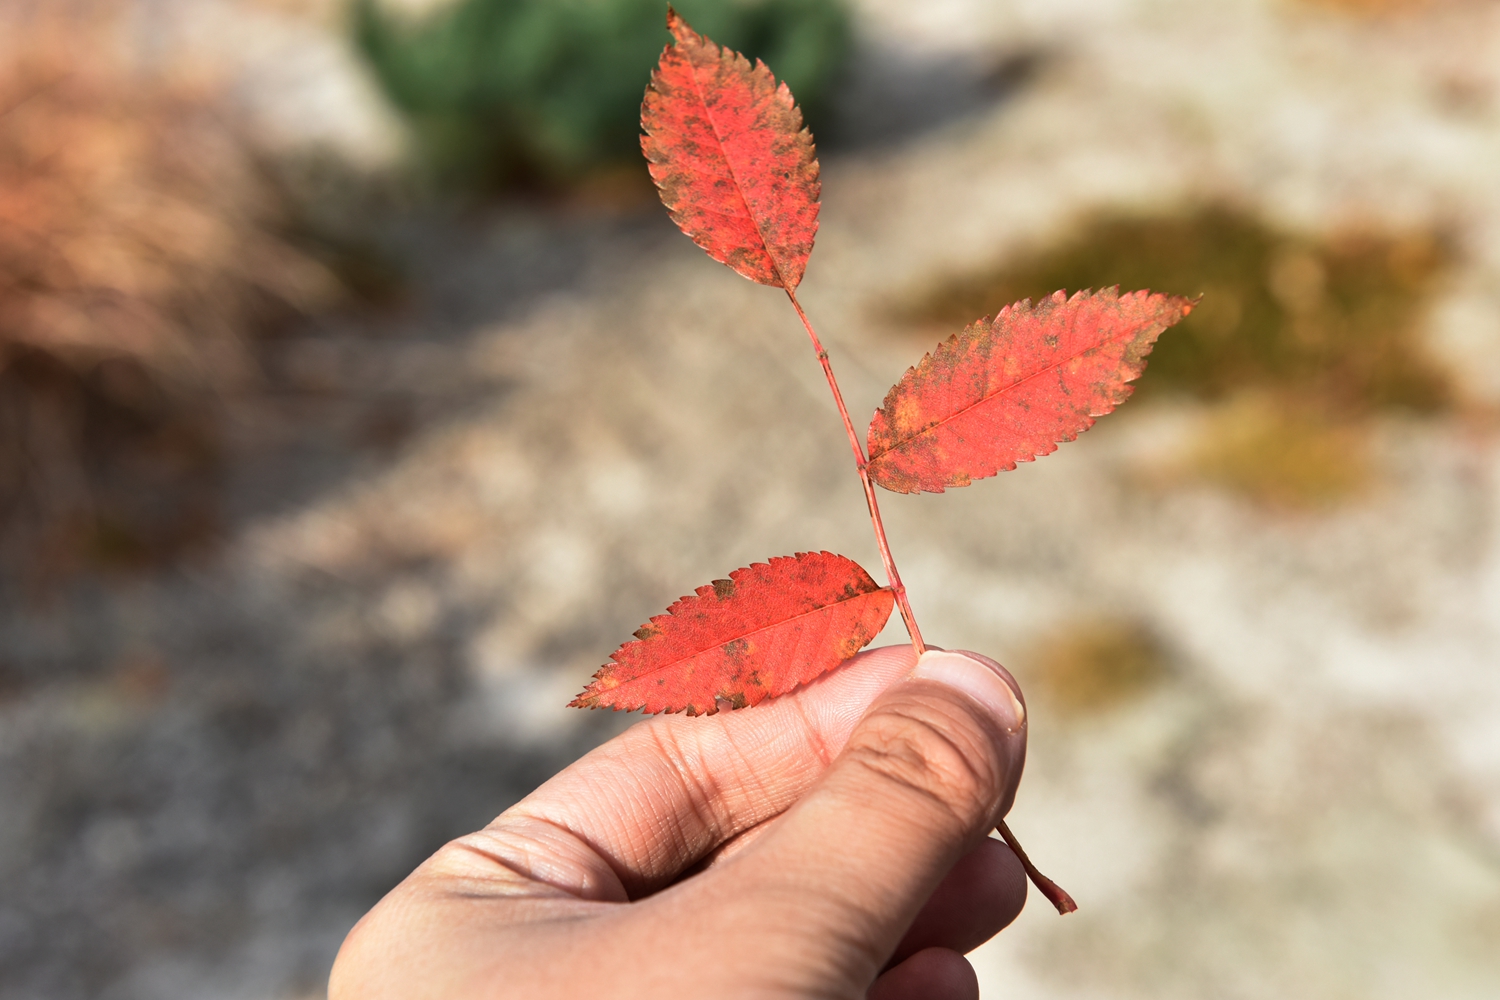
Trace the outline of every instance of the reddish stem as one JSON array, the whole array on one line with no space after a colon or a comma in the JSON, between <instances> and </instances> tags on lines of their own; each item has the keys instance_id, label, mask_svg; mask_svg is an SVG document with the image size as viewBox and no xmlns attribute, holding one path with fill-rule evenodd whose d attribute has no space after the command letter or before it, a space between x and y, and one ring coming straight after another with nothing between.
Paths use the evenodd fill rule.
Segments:
<instances>
[{"instance_id":1,"label":"reddish stem","mask_svg":"<svg viewBox=\"0 0 1500 1000\"><path fill-rule=\"evenodd\" d=\"M916 654L920 656L926 649L890 550L872 481L868 473L866 456L851 420L829 360L829 354L820 341L811 323L792 289L787 288L787 295L806 331L822 367L845 429L865 494L872 524L886 574ZM1018 841L1002 820L997 828L1039 891L1064 915L1077 909L1076 904L1066 892L1035 868Z\"/></svg>"},{"instance_id":2,"label":"reddish stem","mask_svg":"<svg viewBox=\"0 0 1500 1000\"><path fill-rule=\"evenodd\" d=\"M873 485L867 470L867 459L851 420L829 360L829 354L823 346L793 290L788 288L786 292L811 341L823 370L847 434L850 445L855 457L857 471L864 489L871 521L888 581L917 655L924 653L926 648L891 553Z\"/></svg>"},{"instance_id":3,"label":"reddish stem","mask_svg":"<svg viewBox=\"0 0 1500 1000\"><path fill-rule=\"evenodd\" d=\"M1037 870L1018 841L1002 819L996 828L1006 843L1022 864L1027 875L1040 892L1052 903L1061 916L1077 910L1077 905L1069 894L1054 882Z\"/></svg>"}]
</instances>

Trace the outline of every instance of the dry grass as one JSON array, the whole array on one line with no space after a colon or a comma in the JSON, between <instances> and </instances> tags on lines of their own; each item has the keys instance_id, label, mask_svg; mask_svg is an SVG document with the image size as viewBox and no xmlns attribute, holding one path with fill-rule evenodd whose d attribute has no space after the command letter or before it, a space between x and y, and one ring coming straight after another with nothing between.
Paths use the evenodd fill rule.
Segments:
<instances>
[{"instance_id":1,"label":"dry grass","mask_svg":"<svg viewBox=\"0 0 1500 1000\"><path fill-rule=\"evenodd\" d=\"M211 87L142 73L121 53L113 4L49 1L11 4L0 17L11 46L0 62L0 558L51 561L67 550L131 560L201 535L215 451L214 398L254 374L245 336L269 319L314 305L331 290L326 274L277 235L282 206L241 136L217 111Z\"/></svg>"},{"instance_id":2,"label":"dry grass","mask_svg":"<svg viewBox=\"0 0 1500 1000\"><path fill-rule=\"evenodd\" d=\"M1334 11L1343 14L1367 17L1412 14L1417 14L1454 5L1453 0L1295 0L1301 6Z\"/></svg>"},{"instance_id":3,"label":"dry grass","mask_svg":"<svg viewBox=\"0 0 1500 1000\"><path fill-rule=\"evenodd\" d=\"M1265 396L1246 394L1214 412L1193 447L1172 474L1226 488L1273 510L1306 511L1329 508L1362 493L1373 481L1367 433L1359 423L1334 421L1315 410L1289 408Z\"/></svg>"}]
</instances>

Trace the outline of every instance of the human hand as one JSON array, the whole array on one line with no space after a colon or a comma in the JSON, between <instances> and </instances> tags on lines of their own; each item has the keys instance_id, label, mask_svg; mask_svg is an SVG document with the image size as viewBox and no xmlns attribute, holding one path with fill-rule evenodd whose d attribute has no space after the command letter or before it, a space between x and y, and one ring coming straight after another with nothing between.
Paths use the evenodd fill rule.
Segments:
<instances>
[{"instance_id":1,"label":"human hand","mask_svg":"<svg viewBox=\"0 0 1500 1000\"><path fill-rule=\"evenodd\" d=\"M351 930L332 971L329 1000L489 1000L500 997L673 998L839 998L971 1000L979 995L974 972L962 956L1014 920L1026 897L1026 877L1015 855L987 834L1010 808L1024 763L1027 719L1013 679L995 662L974 655L929 650L918 662L906 646L869 650L829 676L762 706L705 717L660 716L644 721L569 766L484 829L443 846Z\"/></svg>"}]
</instances>

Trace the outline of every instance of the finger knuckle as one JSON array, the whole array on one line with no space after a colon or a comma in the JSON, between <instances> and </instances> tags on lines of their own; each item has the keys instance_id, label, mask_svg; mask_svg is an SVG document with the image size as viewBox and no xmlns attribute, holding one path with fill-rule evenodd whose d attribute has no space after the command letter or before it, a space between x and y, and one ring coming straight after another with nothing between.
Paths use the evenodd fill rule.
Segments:
<instances>
[{"instance_id":1,"label":"finger knuckle","mask_svg":"<svg viewBox=\"0 0 1500 1000\"><path fill-rule=\"evenodd\" d=\"M965 829L991 812L999 799L1001 768L988 738L975 732L972 724L954 714L925 706L895 704L879 708L868 716L845 750L852 760L901 793L930 804Z\"/></svg>"}]
</instances>

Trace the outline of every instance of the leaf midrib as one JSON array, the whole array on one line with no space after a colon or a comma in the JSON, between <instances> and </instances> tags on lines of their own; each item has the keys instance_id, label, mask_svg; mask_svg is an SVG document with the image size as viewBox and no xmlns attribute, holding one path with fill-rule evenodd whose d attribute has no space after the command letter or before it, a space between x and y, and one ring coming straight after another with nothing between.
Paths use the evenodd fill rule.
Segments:
<instances>
[{"instance_id":1,"label":"leaf midrib","mask_svg":"<svg viewBox=\"0 0 1500 1000\"><path fill-rule=\"evenodd\" d=\"M694 61L685 55L695 91L702 106L705 118L709 123L719 150L734 185L735 192L745 209L746 217L752 222L766 257L770 261L772 269L783 288L787 287L785 277L775 256L772 252L759 219L749 205L744 189L709 105L698 76L698 68ZM712 42L719 50L718 62L723 64L725 48ZM699 36L705 43L709 41Z\"/></svg>"},{"instance_id":2,"label":"leaf midrib","mask_svg":"<svg viewBox=\"0 0 1500 1000\"><path fill-rule=\"evenodd\" d=\"M816 608L777 621L710 644L653 668L630 680L622 682L621 687L634 683L675 666L700 655L733 642L743 640L839 606L890 590L890 587L877 587L872 590L862 592L854 596L835 600ZM652 640L637 640L641 642L648 642ZM677 617L669 613L668 617Z\"/></svg>"}]
</instances>

